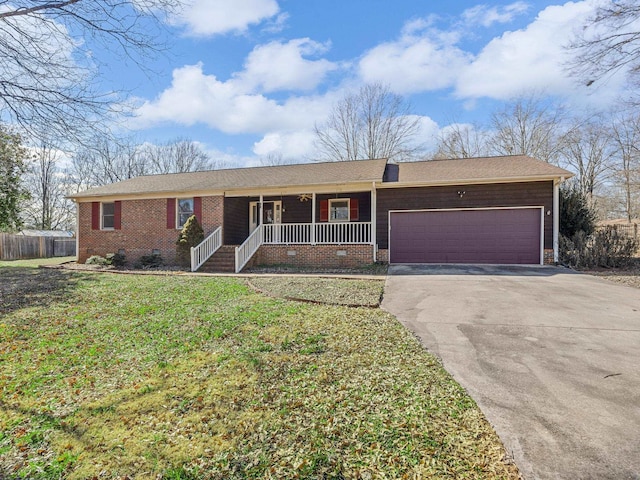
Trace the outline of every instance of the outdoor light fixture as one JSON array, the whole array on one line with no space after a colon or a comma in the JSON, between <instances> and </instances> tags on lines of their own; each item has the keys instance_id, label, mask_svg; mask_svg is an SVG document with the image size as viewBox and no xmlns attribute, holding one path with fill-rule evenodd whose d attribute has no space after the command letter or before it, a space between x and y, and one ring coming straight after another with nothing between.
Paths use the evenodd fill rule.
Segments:
<instances>
[{"instance_id":1,"label":"outdoor light fixture","mask_svg":"<svg viewBox=\"0 0 640 480\"><path fill-rule=\"evenodd\" d=\"M465 194L467 192L459 190L458 192L457 190L457 194L461 199Z\"/></svg>"}]
</instances>

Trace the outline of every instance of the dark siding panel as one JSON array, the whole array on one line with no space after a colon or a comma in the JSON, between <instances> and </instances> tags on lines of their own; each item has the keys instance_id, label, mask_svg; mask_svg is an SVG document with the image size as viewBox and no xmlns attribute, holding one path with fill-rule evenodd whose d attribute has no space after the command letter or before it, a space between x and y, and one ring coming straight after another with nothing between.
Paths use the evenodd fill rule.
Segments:
<instances>
[{"instance_id":1,"label":"dark siding panel","mask_svg":"<svg viewBox=\"0 0 640 480\"><path fill-rule=\"evenodd\" d=\"M249 198L242 198L226 197L224 200L224 244L233 245L238 245L244 242L249 233L248 221L249 209Z\"/></svg>"},{"instance_id":2,"label":"dark siding panel","mask_svg":"<svg viewBox=\"0 0 640 480\"><path fill-rule=\"evenodd\" d=\"M553 247L553 213L547 217L546 212L553 210L553 181L541 182L513 183L500 184L402 188L394 189L379 189L377 193L378 203L376 224L378 246L384 249L388 248L388 210L452 209L463 208L501 207L526 206L544 206L544 248L549 249ZM463 196L459 197L458 192L465 192Z\"/></svg>"},{"instance_id":3,"label":"dark siding panel","mask_svg":"<svg viewBox=\"0 0 640 480\"><path fill-rule=\"evenodd\" d=\"M297 196L284 196L282 199L283 212L282 219L282 223L311 223L312 219L312 200L301 202ZM280 200L279 198L275 200Z\"/></svg>"}]
</instances>

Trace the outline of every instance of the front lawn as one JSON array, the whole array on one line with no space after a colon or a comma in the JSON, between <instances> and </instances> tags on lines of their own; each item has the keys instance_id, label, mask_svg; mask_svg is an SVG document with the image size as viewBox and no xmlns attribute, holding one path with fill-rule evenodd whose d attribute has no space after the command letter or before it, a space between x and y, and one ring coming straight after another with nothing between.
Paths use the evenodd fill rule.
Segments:
<instances>
[{"instance_id":1,"label":"front lawn","mask_svg":"<svg viewBox=\"0 0 640 480\"><path fill-rule=\"evenodd\" d=\"M442 368L394 318L378 309L317 305L266 297L249 289L240 279L210 277L117 275L2 266L0 276L0 478L159 478L163 479L306 478L518 478L515 466L504 461L504 449L476 405Z\"/></svg>"},{"instance_id":2,"label":"front lawn","mask_svg":"<svg viewBox=\"0 0 640 480\"><path fill-rule=\"evenodd\" d=\"M259 276L253 277L248 280L250 286L257 290L270 296L288 299L335 305L377 307L381 302L385 280L368 280L341 278L330 278L308 277L278 275L280 276Z\"/></svg>"},{"instance_id":3,"label":"front lawn","mask_svg":"<svg viewBox=\"0 0 640 480\"><path fill-rule=\"evenodd\" d=\"M76 257L52 257L50 258L42 258L19 260L0 260L0 268L5 267L37 267L43 265L58 265L62 263L71 262L76 260Z\"/></svg>"}]
</instances>

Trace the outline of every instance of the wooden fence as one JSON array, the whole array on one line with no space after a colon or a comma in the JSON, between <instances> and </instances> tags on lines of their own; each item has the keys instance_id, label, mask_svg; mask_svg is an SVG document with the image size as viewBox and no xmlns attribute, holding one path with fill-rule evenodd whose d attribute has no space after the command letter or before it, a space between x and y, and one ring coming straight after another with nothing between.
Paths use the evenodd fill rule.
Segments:
<instances>
[{"instance_id":1,"label":"wooden fence","mask_svg":"<svg viewBox=\"0 0 640 480\"><path fill-rule=\"evenodd\" d=\"M0 260L8 260L70 256L76 255L76 239L65 237L37 237L0 233Z\"/></svg>"}]
</instances>

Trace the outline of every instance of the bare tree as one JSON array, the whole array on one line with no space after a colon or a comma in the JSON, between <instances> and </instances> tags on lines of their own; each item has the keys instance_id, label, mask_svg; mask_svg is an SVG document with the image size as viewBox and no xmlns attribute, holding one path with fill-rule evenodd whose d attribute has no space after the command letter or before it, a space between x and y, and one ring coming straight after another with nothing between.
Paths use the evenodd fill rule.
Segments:
<instances>
[{"instance_id":1,"label":"bare tree","mask_svg":"<svg viewBox=\"0 0 640 480\"><path fill-rule=\"evenodd\" d=\"M543 101L538 95L532 94L517 98L512 102L505 105L503 109L493 113L491 121L495 132L491 142L490 148L493 153L499 155L527 155L550 163L557 164L563 147L563 138L566 133L563 126L565 118L563 110L552 103Z\"/></svg>"},{"instance_id":2,"label":"bare tree","mask_svg":"<svg viewBox=\"0 0 640 480\"><path fill-rule=\"evenodd\" d=\"M438 140L438 146L433 158L438 159L467 158L480 157L488 154L488 142L487 133L477 125L453 123L441 131Z\"/></svg>"},{"instance_id":3,"label":"bare tree","mask_svg":"<svg viewBox=\"0 0 640 480\"><path fill-rule=\"evenodd\" d=\"M99 137L93 141L93 145L79 150L74 154L70 171L70 178L77 191L93 186L98 186L120 181L139 176L152 173L143 155L141 155L139 146L130 138L114 141L106 137Z\"/></svg>"},{"instance_id":4,"label":"bare tree","mask_svg":"<svg viewBox=\"0 0 640 480\"><path fill-rule=\"evenodd\" d=\"M392 93L388 87L380 84L364 85L357 93L348 94L334 106L327 121L323 124L315 127L317 143L322 159L334 161L383 158L394 160L412 159L421 148L416 141L420 124L419 118L410 114L410 107L401 96Z\"/></svg>"},{"instance_id":5,"label":"bare tree","mask_svg":"<svg viewBox=\"0 0 640 480\"><path fill-rule=\"evenodd\" d=\"M623 192L623 199L624 211L629 223L638 213L637 204L640 182L640 116L632 114L614 119L612 126L612 137L616 150L616 154L617 160L615 170Z\"/></svg>"},{"instance_id":6,"label":"bare tree","mask_svg":"<svg viewBox=\"0 0 640 480\"><path fill-rule=\"evenodd\" d=\"M204 151L199 143L185 138L179 138L159 145L151 144L139 144L132 138L126 138L115 140L109 137L96 137L91 146L80 149L73 155L69 179L77 191L92 187L120 181L143 175L190 172L222 168L223 162L214 160Z\"/></svg>"},{"instance_id":7,"label":"bare tree","mask_svg":"<svg viewBox=\"0 0 640 480\"><path fill-rule=\"evenodd\" d=\"M579 78L581 82L589 86L595 82L613 74L618 71L624 70L633 78L640 78L640 30L638 21L640 20L640 4L635 0L610 0L597 8L595 14L589 18L579 34L568 47L575 55L569 66L573 74Z\"/></svg>"},{"instance_id":8,"label":"bare tree","mask_svg":"<svg viewBox=\"0 0 640 480\"><path fill-rule=\"evenodd\" d=\"M121 105L117 92L100 90L98 83L103 68L109 68L100 54L113 53L140 66L148 56L158 53L162 48L158 26L162 24L163 17L178 8L181 2L174 0L62 0L56 1L0 0L0 119L20 125L23 129L37 137L43 132L63 138L79 134L89 126L95 127L97 119L118 110Z\"/></svg>"},{"instance_id":9,"label":"bare tree","mask_svg":"<svg viewBox=\"0 0 640 480\"><path fill-rule=\"evenodd\" d=\"M282 152L271 152L266 155L259 158L260 165L265 166L271 166L288 165L294 163L294 161L290 159L284 159Z\"/></svg>"},{"instance_id":10,"label":"bare tree","mask_svg":"<svg viewBox=\"0 0 640 480\"><path fill-rule=\"evenodd\" d=\"M565 138L564 161L567 167L576 173L575 184L579 190L593 200L596 189L608 180L611 172L612 162L615 151L612 146L610 133L600 119L596 118L586 122L581 122L580 127L572 129L571 133Z\"/></svg>"},{"instance_id":11,"label":"bare tree","mask_svg":"<svg viewBox=\"0 0 640 480\"><path fill-rule=\"evenodd\" d=\"M146 144L141 149L141 154L145 159L144 163L148 166L150 172L162 174L169 173L177 173L208 170L216 168L219 168L219 162L214 162L206 152L202 148L200 144L189 139L183 138L177 138L160 145L150 144Z\"/></svg>"},{"instance_id":12,"label":"bare tree","mask_svg":"<svg viewBox=\"0 0 640 480\"><path fill-rule=\"evenodd\" d=\"M65 198L69 188L64 171L61 167L62 152L51 145L45 143L35 150L35 155L29 167L26 179L26 183L31 198L23 210L26 225L39 229L48 230L71 229L75 222L72 202Z\"/></svg>"}]
</instances>

